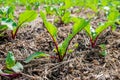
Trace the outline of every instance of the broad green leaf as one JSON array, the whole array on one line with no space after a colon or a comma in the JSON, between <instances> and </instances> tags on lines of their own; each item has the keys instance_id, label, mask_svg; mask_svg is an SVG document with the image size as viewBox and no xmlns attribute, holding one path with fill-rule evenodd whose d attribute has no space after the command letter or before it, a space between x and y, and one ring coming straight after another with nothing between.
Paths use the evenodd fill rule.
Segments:
<instances>
[{"instance_id":1,"label":"broad green leaf","mask_svg":"<svg viewBox=\"0 0 120 80\"><path fill-rule=\"evenodd\" d=\"M118 25L120 25L120 16L119 14L118 18L117 18L115 23Z\"/></svg>"},{"instance_id":2,"label":"broad green leaf","mask_svg":"<svg viewBox=\"0 0 120 80\"><path fill-rule=\"evenodd\" d=\"M13 15L14 11L13 5L11 8L11 6L8 6L0 8L0 13L2 17L5 17L13 19Z\"/></svg>"},{"instance_id":3,"label":"broad green leaf","mask_svg":"<svg viewBox=\"0 0 120 80\"><path fill-rule=\"evenodd\" d=\"M8 14L11 12L11 7L7 6L5 7L1 7L0 10L1 13Z\"/></svg>"},{"instance_id":4,"label":"broad green leaf","mask_svg":"<svg viewBox=\"0 0 120 80\"><path fill-rule=\"evenodd\" d=\"M59 55L63 56L65 53L68 47L70 42L74 36L73 34L69 34L67 38L61 43L63 44L60 44L58 50L59 48L59 52L60 54Z\"/></svg>"},{"instance_id":5,"label":"broad green leaf","mask_svg":"<svg viewBox=\"0 0 120 80\"><path fill-rule=\"evenodd\" d=\"M69 23L71 19L70 20L71 16L70 18L70 12L67 12L63 15L62 20L65 24Z\"/></svg>"},{"instance_id":6,"label":"broad green leaf","mask_svg":"<svg viewBox=\"0 0 120 80\"><path fill-rule=\"evenodd\" d=\"M27 56L26 60L23 62L28 63L35 58L48 57L49 57L49 54L46 54L42 52L34 52L36 53L32 54L28 57Z\"/></svg>"},{"instance_id":7,"label":"broad green leaf","mask_svg":"<svg viewBox=\"0 0 120 80\"><path fill-rule=\"evenodd\" d=\"M21 63L17 62L12 68L13 71L17 73L21 72L23 69L23 65Z\"/></svg>"},{"instance_id":8,"label":"broad green leaf","mask_svg":"<svg viewBox=\"0 0 120 80\"><path fill-rule=\"evenodd\" d=\"M12 19L8 18L2 18L1 21L1 25L5 26L3 27L6 28L5 25L7 26L9 30L12 30L17 27L17 25Z\"/></svg>"},{"instance_id":9,"label":"broad green leaf","mask_svg":"<svg viewBox=\"0 0 120 80\"><path fill-rule=\"evenodd\" d=\"M20 2L21 3L25 5L27 2L27 0L19 0Z\"/></svg>"},{"instance_id":10,"label":"broad green leaf","mask_svg":"<svg viewBox=\"0 0 120 80\"><path fill-rule=\"evenodd\" d=\"M110 11L109 15L108 16L108 21L115 22L118 18L120 15L120 13L119 12L115 10L116 11Z\"/></svg>"},{"instance_id":11,"label":"broad green leaf","mask_svg":"<svg viewBox=\"0 0 120 80\"><path fill-rule=\"evenodd\" d=\"M79 32L85 27L88 25L89 21L86 20L81 18L77 18L79 19L76 19L75 24L73 26L72 30L72 34L75 34Z\"/></svg>"},{"instance_id":12,"label":"broad green leaf","mask_svg":"<svg viewBox=\"0 0 120 80\"><path fill-rule=\"evenodd\" d=\"M37 12L32 10L26 10L26 11L20 14L18 23L18 27L20 27L23 23L28 22L30 22L34 20L34 18L35 20L37 16Z\"/></svg>"},{"instance_id":13,"label":"broad green leaf","mask_svg":"<svg viewBox=\"0 0 120 80\"><path fill-rule=\"evenodd\" d=\"M46 14L51 14L49 15L53 14L54 10L54 6L49 5L45 5L44 7L46 11ZM40 11L40 13L41 13L41 12Z\"/></svg>"},{"instance_id":14,"label":"broad green leaf","mask_svg":"<svg viewBox=\"0 0 120 80\"><path fill-rule=\"evenodd\" d=\"M91 34L90 28L91 26L89 25L91 24L87 25L84 29L86 32L88 36L92 37Z\"/></svg>"},{"instance_id":15,"label":"broad green leaf","mask_svg":"<svg viewBox=\"0 0 120 80\"><path fill-rule=\"evenodd\" d=\"M97 34L94 28L93 29L91 25L90 29L90 33L93 40L95 40L97 36Z\"/></svg>"},{"instance_id":16,"label":"broad green leaf","mask_svg":"<svg viewBox=\"0 0 120 80\"><path fill-rule=\"evenodd\" d=\"M0 8L0 14L3 15L3 12Z\"/></svg>"},{"instance_id":17,"label":"broad green leaf","mask_svg":"<svg viewBox=\"0 0 120 80\"><path fill-rule=\"evenodd\" d=\"M49 22L45 22L45 25L50 34L54 37L55 41L56 40L57 34L57 29L54 25Z\"/></svg>"},{"instance_id":18,"label":"broad green leaf","mask_svg":"<svg viewBox=\"0 0 120 80\"><path fill-rule=\"evenodd\" d=\"M9 70L10 69L15 65L15 59L13 53L9 51L6 58L6 66Z\"/></svg>"},{"instance_id":19,"label":"broad green leaf","mask_svg":"<svg viewBox=\"0 0 120 80\"><path fill-rule=\"evenodd\" d=\"M7 26L5 25L0 25L0 32L3 31L7 29Z\"/></svg>"},{"instance_id":20,"label":"broad green leaf","mask_svg":"<svg viewBox=\"0 0 120 80\"><path fill-rule=\"evenodd\" d=\"M45 13L44 14L41 10L40 12L40 17L42 18L43 22L47 21Z\"/></svg>"},{"instance_id":21,"label":"broad green leaf","mask_svg":"<svg viewBox=\"0 0 120 80\"><path fill-rule=\"evenodd\" d=\"M115 31L117 27L116 23L115 25L114 23L112 26L112 31Z\"/></svg>"},{"instance_id":22,"label":"broad green leaf","mask_svg":"<svg viewBox=\"0 0 120 80\"><path fill-rule=\"evenodd\" d=\"M0 37L1 37L5 36L4 32L9 28L5 25L0 25Z\"/></svg>"},{"instance_id":23,"label":"broad green leaf","mask_svg":"<svg viewBox=\"0 0 120 80\"><path fill-rule=\"evenodd\" d=\"M74 27L73 25L72 33L68 35L68 37L62 42L63 43L59 45L59 52L62 57L65 53L70 43L70 42L73 38L73 36L74 38L76 34L81 31L84 27L88 25L89 21L87 21L83 19L78 19L74 18L76 19L75 22Z\"/></svg>"},{"instance_id":24,"label":"broad green leaf","mask_svg":"<svg viewBox=\"0 0 120 80\"><path fill-rule=\"evenodd\" d=\"M14 11L12 7L8 7L7 14L13 13Z\"/></svg>"},{"instance_id":25,"label":"broad green leaf","mask_svg":"<svg viewBox=\"0 0 120 80\"><path fill-rule=\"evenodd\" d=\"M97 35L98 35L110 26L112 25L112 22L105 22L105 23L97 27L96 31Z\"/></svg>"},{"instance_id":26,"label":"broad green leaf","mask_svg":"<svg viewBox=\"0 0 120 80\"><path fill-rule=\"evenodd\" d=\"M100 0L101 4L104 6L106 6L108 4L108 0Z\"/></svg>"},{"instance_id":27,"label":"broad green leaf","mask_svg":"<svg viewBox=\"0 0 120 80\"><path fill-rule=\"evenodd\" d=\"M50 34L52 37L52 39L53 37L55 41L56 40L57 34L57 28L52 24L46 20L46 16L41 10L40 14L42 18L44 23L47 30Z\"/></svg>"},{"instance_id":28,"label":"broad green leaf","mask_svg":"<svg viewBox=\"0 0 120 80\"><path fill-rule=\"evenodd\" d=\"M65 8L67 9L71 7L72 5L71 0L65 0Z\"/></svg>"},{"instance_id":29,"label":"broad green leaf","mask_svg":"<svg viewBox=\"0 0 120 80\"><path fill-rule=\"evenodd\" d=\"M92 9L93 11L97 12L98 9L97 9L99 1L97 0L86 0L86 5L87 7Z\"/></svg>"}]
</instances>

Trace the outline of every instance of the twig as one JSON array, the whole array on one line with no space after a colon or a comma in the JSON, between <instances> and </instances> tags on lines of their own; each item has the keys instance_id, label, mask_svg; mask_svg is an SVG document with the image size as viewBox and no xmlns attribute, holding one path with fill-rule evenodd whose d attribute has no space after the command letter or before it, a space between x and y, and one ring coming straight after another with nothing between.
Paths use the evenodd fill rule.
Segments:
<instances>
[{"instance_id":1,"label":"twig","mask_svg":"<svg viewBox=\"0 0 120 80\"><path fill-rule=\"evenodd\" d=\"M76 58L72 59L67 61L61 62L61 65L60 63L54 67L48 70L48 72L49 72L58 67L64 64L66 64L72 61L76 60Z\"/></svg>"},{"instance_id":2,"label":"twig","mask_svg":"<svg viewBox=\"0 0 120 80\"><path fill-rule=\"evenodd\" d=\"M29 78L32 78L29 80L36 80L36 77L23 73L20 73L20 74Z\"/></svg>"}]
</instances>

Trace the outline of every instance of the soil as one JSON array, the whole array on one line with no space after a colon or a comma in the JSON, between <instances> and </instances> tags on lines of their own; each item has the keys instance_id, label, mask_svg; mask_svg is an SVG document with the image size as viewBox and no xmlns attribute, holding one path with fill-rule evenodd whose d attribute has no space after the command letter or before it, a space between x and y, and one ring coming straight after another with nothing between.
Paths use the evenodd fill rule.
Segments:
<instances>
[{"instance_id":1,"label":"soil","mask_svg":"<svg viewBox=\"0 0 120 80\"><path fill-rule=\"evenodd\" d=\"M102 33L98 40L97 45L101 44L105 44L107 49L107 56L103 57L99 55L100 51L101 51L99 47L93 48L95 49L90 48L89 38L87 36L84 31L80 32L72 41L69 47L69 49L74 49L74 50L70 55L68 51L68 53L63 62L59 62L55 59L41 58L32 60L30 63L26 64L23 62L29 55L39 51L44 52L51 55L55 55L55 52L53 51L54 47L54 44L50 36L44 27L43 23L40 17L39 16L36 20L26 25L19 30L17 36L15 40L13 40L7 37L1 38L0 43L0 66L4 66L5 62L5 59L8 51L12 51L14 53L16 60L21 62L23 64L24 68L23 73L22 71L21 76L14 79L12 80L120 80L120 31L119 24L117 30L112 32L109 27L103 34ZM65 25L59 24L58 30L58 42L60 43L67 37L68 33L70 33L72 27L72 23ZM104 16L100 14L99 18L94 19L91 24L95 27L99 21L104 22ZM76 13L78 14L73 13L73 15L85 17L86 19L86 14L89 13L93 14L88 9L87 11L83 11ZM48 20L52 22L54 22L53 21L55 17L53 16L48 16ZM25 8L23 8L16 11L16 15L17 15ZM1 77L0 76L1 80L9 80L8 78ZM78 43L79 45L78 47L74 47L74 43L75 44Z\"/></svg>"}]
</instances>

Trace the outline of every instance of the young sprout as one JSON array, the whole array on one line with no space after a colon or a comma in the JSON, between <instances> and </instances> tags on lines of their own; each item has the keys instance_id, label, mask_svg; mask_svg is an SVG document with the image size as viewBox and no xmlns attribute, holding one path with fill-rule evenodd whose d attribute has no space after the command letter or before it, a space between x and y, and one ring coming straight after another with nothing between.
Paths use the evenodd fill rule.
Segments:
<instances>
[{"instance_id":1,"label":"young sprout","mask_svg":"<svg viewBox=\"0 0 120 80\"><path fill-rule=\"evenodd\" d=\"M101 49L100 55L105 56L107 55L106 46L105 44L100 44L99 46Z\"/></svg>"},{"instance_id":2,"label":"young sprout","mask_svg":"<svg viewBox=\"0 0 120 80\"><path fill-rule=\"evenodd\" d=\"M16 61L14 56L12 52L9 51L6 58L5 63L5 68L4 69L0 69L0 75L4 77L10 77L8 78L12 79L17 77L21 75L20 74L23 69L23 65L21 63L17 62Z\"/></svg>"},{"instance_id":3,"label":"young sprout","mask_svg":"<svg viewBox=\"0 0 120 80\"><path fill-rule=\"evenodd\" d=\"M88 26L84 28L86 32L90 39L91 46L92 48L96 47L96 43L98 39L98 38L103 31L111 25L111 23L107 22L105 23L100 25L95 29L91 28L93 27L89 25Z\"/></svg>"},{"instance_id":4,"label":"young sprout","mask_svg":"<svg viewBox=\"0 0 120 80\"><path fill-rule=\"evenodd\" d=\"M92 28L92 26L90 24L84 28L84 29L89 37L90 39L91 46L93 49L96 45L96 41L97 43L98 38L102 32L103 32L109 27L113 27L114 25L114 24L120 15L117 11L113 11L115 12L109 12L109 15L107 17L107 21L99 25L98 26L96 29Z\"/></svg>"},{"instance_id":5,"label":"young sprout","mask_svg":"<svg viewBox=\"0 0 120 80\"><path fill-rule=\"evenodd\" d=\"M56 51L57 51L56 54L58 57L58 59L60 62L63 61L63 60L66 55L68 48L69 45L71 41L76 35L78 33L86 26L88 25L89 21L86 20L81 18L73 18L71 19L75 22L74 23L72 30L72 33L69 33L68 37L60 44L58 44L57 39L57 34L58 30L57 29L54 25L47 21L46 16L42 11L40 11L40 15L45 25L45 27L50 35L55 45Z\"/></svg>"},{"instance_id":6,"label":"young sprout","mask_svg":"<svg viewBox=\"0 0 120 80\"><path fill-rule=\"evenodd\" d=\"M37 16L37 13L34 11L32 10L28 11L28 10L24 12L19 15L18 23L17 23L13 20L9 18L3 18L5 17L1 18L0 23L1 21L0 30L4 31L5 30L10 30L12 35L12 38L15 39L15 37L20 27L22 27L22 26L24 23L33 21ZM1 30L1 28L2 28L2 29ZM3 30L3 28L4 28L4 29ZM0 32L0 34L1 34L1 33Z\"/></svg>"},{"instance_id":7,"label":"young sprout","mask_svg":"<svg viewBox=\"0 0 120 80\"><path fill-rule=\"evenodd\" d=\"M14 10L14 8L10 6L5 6L7 7L1 7L0 10L0 17L13 18L14 14L13 16Z\"/></svg>"}]
</instances>

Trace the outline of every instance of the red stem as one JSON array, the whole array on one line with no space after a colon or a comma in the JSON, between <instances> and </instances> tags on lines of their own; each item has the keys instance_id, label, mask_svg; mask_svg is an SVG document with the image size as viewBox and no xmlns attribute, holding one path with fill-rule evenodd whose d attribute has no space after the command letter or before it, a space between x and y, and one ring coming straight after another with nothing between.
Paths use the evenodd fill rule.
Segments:
<instances>
[{"instance_id":1,"label":"red stem","mask_svg":"<svg viewBox=\"0 0 120 80\"><path fill-rule=\"evenodd\" d=\"M69 46L70 45L68 45L65 51L65 53L62 57L61 60L62 62L65 56L66 56L67 50ZM76 35L74 35L71 40L70 40L68 44L70 44L70 43L72 40Z\"/></svg>"},{"instance_id":2,"label":"red stem","mask_svg":"<svg viewBox=\"0 0 120 80\"><path fill-rule=\"evenodd\" d=\"M98 40L99 34L95 39L94 41L91 37L90 40L90 41L92 48L95 48L97 40Z\"/></svg>"},{"instance_id":3,"label":"red stem","mask_svg":"<svg viewBox=\"0 0 120 80\"><path fill-rule=\"evenodd\" d=\"M49 32L48 30L48 32L52 38L53 41L55 45L57 51L56 55L57 53L58 57L59 62L61 62L61 57L59 53L58 44L54 38Z\"/></svg>"},{"instance_id":4,"label":"red stem","mask_svg":"<svg viewBox=\"0 0 120 80\"><path fill-rule=\"evenodd\" d=\"M13 34L13 30L11 33L12 35L12 39L15 39L16 36L18 31L19 27L18 27L15 32L15 34Z\"/></svg>"}]
</instances>

